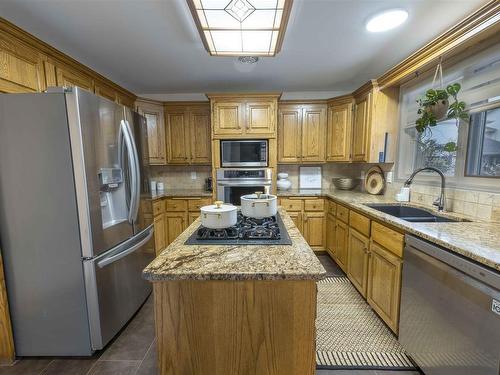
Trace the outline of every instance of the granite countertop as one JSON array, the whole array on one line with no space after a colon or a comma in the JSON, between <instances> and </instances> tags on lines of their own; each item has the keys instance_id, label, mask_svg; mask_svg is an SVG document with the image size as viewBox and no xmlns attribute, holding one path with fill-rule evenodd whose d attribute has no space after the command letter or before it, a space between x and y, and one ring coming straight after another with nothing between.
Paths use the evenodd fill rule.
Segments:
<instances>
[{"instance_id":1,"label":"granite countertop","mask_svg":"<svg viewBox=\"0 0 500 375\"><path fill-rule=\"evenodd\" d=\"M477 222L476 218L474 223L465 221L459 222L433 223L411 223L373 209L365 205L369 203L402 204L389 197L369 194L359 192L336 190L305 190L278 191L278 196L321 196L330 198L337 202L366 214L380 221L422 238L492 268L500 271L500 223ZM438 213L441 215L463 220L472 220L472 218L454 213ZM408 205L426 209L437 213L437 211L412 203Z\"/></svg>"},{"instance_id":2,"label":"granite countertop","mask_svg":"<svg viewBox=\"0 0 500 375\"><path fill-rule=\"evenodd\" d=\"M280 213L291 240L292 245L185 245L184 243L200 224L199 218L159 255L143 272L143 277L150 281L185 280L189 279L196 280L320 280L326 276L325 270L286 212L280 208Z\"/></svg>"},{"instance_id":3,"label":"granite countertop","mask_svg":"<svg viewBox=\"0 0 500 375\"><path fill-rule=\"evenodd\" d=\"M160 199L166 197L198 197L196 196L205 197L212 197L212 192L200 189L168 189L163 191L157 191L148 195L147 197L153 200Z\"/></svg>"}]
</instances>

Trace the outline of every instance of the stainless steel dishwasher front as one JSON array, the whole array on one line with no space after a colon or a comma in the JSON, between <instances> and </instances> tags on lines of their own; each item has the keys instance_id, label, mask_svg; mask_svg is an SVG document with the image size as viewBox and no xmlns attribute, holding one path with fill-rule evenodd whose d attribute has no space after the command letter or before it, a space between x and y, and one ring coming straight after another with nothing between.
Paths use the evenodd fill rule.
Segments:
<instances>
[{"instance_id":1,"label":"stainless steel dishwasher front","mask_svg":"<svg viewBox=\"0 0 500 375\"><path fill-rule=\"evenodd\" d=\"M399 340L412 358L427 375L500 375L500 273L414 236L407 235L403 269Z\"/></svg>"}]
</instances>

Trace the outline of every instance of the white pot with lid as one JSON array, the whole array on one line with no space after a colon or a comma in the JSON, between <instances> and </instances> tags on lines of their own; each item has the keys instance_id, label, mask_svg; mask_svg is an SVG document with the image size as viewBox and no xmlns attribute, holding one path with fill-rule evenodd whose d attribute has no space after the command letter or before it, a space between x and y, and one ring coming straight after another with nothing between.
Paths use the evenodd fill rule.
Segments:
<instances>
[{"instance_id":1,"label":"white pot with lid","mask_svg":"<svg viewBox=\"0 0 500 375\"><path fill-rule=\"evenodd\" d=\"M237 223L237 207L229 204L225 204L221 201L217 201L212 205L210 205L201 207L201 222L202 226L211 229L222 229L227 228L233 226Z\"/></svg>"},{"instance_id":2,"label":"white pot with lid","mask_svg":"<svg viewBox=\"0 0 500 375\"><path fill-rule=\"evenodd\" d=\"M257 192L254 194L250 194L241 196L241 211L244 216L253 218L260 219L276 215L277 211L277 199L276 195L266 194L261 193L263 192Z\"/></svg>"}]
</instances>

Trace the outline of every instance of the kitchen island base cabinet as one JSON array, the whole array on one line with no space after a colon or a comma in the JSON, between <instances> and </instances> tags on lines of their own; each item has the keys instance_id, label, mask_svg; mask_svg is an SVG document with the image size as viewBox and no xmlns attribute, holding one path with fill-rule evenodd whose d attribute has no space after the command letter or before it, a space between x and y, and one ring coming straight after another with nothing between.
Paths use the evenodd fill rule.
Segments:
<instances>
[{"instance_id":1,"label":"kitchen island base cabinet","mask_svg":"<svg viewBox=\"0 0 500 375\"><path fill-rule=\"evenodd\" d=\"M159 374L164 375L236 375L315 375L315 327L317 290L315 280L206 280L175 280L173 281L154 282L155 311Z\"/></svg>"}]
</instances>

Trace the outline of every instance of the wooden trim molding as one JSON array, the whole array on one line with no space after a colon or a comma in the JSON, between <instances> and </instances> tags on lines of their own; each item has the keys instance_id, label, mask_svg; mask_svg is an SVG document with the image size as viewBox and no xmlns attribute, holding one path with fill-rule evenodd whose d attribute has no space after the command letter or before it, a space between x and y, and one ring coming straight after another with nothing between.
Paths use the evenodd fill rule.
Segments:
<instances>
[{"instance_id":1,"label":"wooden trim molding","mask_svg":"<svg viewBox=\"0 0 500 375\"><path fill-rule=\"evenodd\" d=\"M111 87L122 95L131 98L133 102L137 96L133 93L118 85L100 74L80 63L76 60L60 51L10 22L4 18L0 17L0 30L12 36L27 45L35 49L42 54L44 54L44 60L50 61L55 59L59 62L85 74L91 77L92 79L100 81Z\"/></svg>"},{"instance_id":2,"label":"wooden trim molding","mask_svg":"<svg viewBox=\"0 0 500 375\"><path fill-rule=\"evenodd\" d=\"M250 98L275 98L279 99L283 93L277 92L252 93L236 92L238 93L231 92L227 92L229 93L208 93L204 94L210 99L219 98L245 98L243 99Z\"/></svg>"},{"instance_id":3,"label":"wooden trim molding","mask_svg":"<svg viewBox=\"0 0 500 375\"><path fill-rule=\"evenodd\" d=\"M348 94L350 95L345 95L337 97L332 98L327 101L327 105L329 106L333 106L340 105L349 104L353 102L354 98L352 94Z\"/></svg>"},{"instance_id":4,"label":"wooden trim molding","mask_svg":"<svg viewBox=\"0 0 500 375\"><path fill-rule=\"evenodd\" d=\"M494 35L496 33L500 32L500 1L496 0L490 0L489 2L466 18L395 66L378 78L377 82L381 89L398 84L408 76L414 74L427 65L434 63L441 57L450 52L458 47L464 48L464 45L482 36Z\"/></svg>"}]
</instances>

